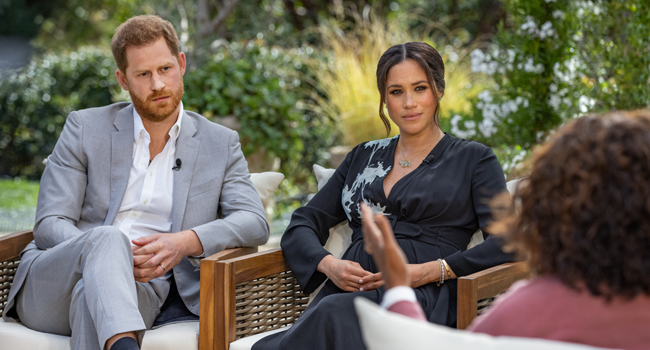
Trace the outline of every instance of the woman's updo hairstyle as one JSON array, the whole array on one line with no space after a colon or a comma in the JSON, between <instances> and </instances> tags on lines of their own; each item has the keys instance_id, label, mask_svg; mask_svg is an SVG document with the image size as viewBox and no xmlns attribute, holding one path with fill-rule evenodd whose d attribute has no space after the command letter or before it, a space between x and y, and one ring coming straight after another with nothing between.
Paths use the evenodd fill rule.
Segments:
<instances>
[{"instance_id":1,"label":"woman's updo hairstyle","mask_svg":"<svg viewBox=\"0 0 650 350\"><path fill-rule=\"evenodd\" d=\"M426 74L429 85L434 89L439 100L444 94L445 87L444 72L444 63L442 58L438 51L427 43L421 42L409 42L407 43L395 45L388 49L381 57L378 63L376 75L378 89L381 95L379 109L379 114L384 124L388 134L390 134L391 127L389 119L384 112L384 106L386 99L386 83L389 70L395 65L409 59L416 61ZM440 105L438 102L434 116L434 123L439 126Z\"/></svg>"}]
</instances>

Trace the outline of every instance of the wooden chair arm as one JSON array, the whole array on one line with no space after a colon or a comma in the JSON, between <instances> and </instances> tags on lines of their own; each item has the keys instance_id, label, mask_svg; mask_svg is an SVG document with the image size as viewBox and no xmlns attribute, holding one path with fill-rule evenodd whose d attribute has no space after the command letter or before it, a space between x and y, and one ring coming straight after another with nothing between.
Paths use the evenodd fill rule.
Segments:
<instances>
[{"instance_id":1,"label":"wooden chair arm","mask_svg":"<svg viewBox=\"0 0 650 350\"><path fill-rule=\"evenodd\" d=\"M236 248L223 251L201 260L200 293L200 310L199 349L203 350L224 349L223 322L226 315L223 311L226 304L226 299L225 290L230 290L230 285L223 285L230 280L229 275L225 274L224 266L217 263L224 261L236 260L241 257L245 260L249 257L263 255L268 252L257 253L258 247L248 247L246 248ZM232 288L234 294L234 282L233 281ZM233 300L233 316L234 314L234 298Z\"/></svg>"},{"instance_id":2,"label":"wooden chair arm","mask_svg":"<svg viewBox=\"0 0 650 350\"><path fill-rule=\"evenodd\" d=\"M201 322L199 336L199 350L228 350L230 343L236 340L238 335L241 337L291 324L307 305L308 297L300 294L298 285L293 276L280 248L219 261L212 264L201 265ZM204 288L212 288L211 292L205 294L210 300L204 299ZM211 286L203 286L203 281L212 278ZM214 332L204 331L203 327L209 327ZM204 317L209 314L209 320L204 323Z\"/></svg>"},{"instance_id":3,"label":"wooden chair arm","mask_svg":"<svg viewBox=\"0 0 650 350\"><path fill-rule=\"evenodd\" d=\"M530 270L527 262L516 262L499 265L467 276L458 278L457 329L465 329L478 314L478 304L480 300L492 298L506 290L516 281L530 277Z\"/></svg>"},{"instance_id":4,"label":"wooden chair arm","mask_svg":"<svg viewBox=\"0 0 650 350\"><path fill-rule=\"evenodd\" d=\"M18 257L21 251L25 248L27 244L33 240L33 230L26 230L5 235L0 237L0 262L9 260Z\"/></svg>"}]
</instances>

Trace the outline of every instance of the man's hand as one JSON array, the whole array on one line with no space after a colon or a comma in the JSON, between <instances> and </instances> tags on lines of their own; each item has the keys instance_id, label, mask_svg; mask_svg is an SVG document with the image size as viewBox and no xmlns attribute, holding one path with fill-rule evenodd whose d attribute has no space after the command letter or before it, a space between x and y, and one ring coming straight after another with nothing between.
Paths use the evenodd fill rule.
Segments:
<instances>
[{"instance_id":1,"label":"man's hand","mask_svg":"<svg viewBox=\"0 0 650 350\"><path fill-rule=\"evenodd\" d=\"M389 222L383 215L379 214L375 215L371 209L364 203L361 203L361 210L363 215L362 228L364 239L364 248L368 254L372 255L374 260L380 271L385 282L387 290L397 286L411 286L411 277L410 266L419 266L417 265L409 265L404 253L399 246L395 238Z\"/></svg>"},{"instance_id":2,"label":"man's hand","mask_svg":"<svg viewBox=\"0 0 650 350\"><path fill-rule=\"evenodd\" d=\"M203 246L193 230L188 230L173 234L156 234L142 237L133 241L134 276L136 281L145 283L153 279L161 276L178 264L184 257L201 255L203 252Z\"/></svg>"},{"instance_id":3,"label":"man's hand","mask_svg":"<svg viewBox=\"0 0 650 350\"><path fill-rule=\"evenodd\" d=\"M345 291L352 292L360 291L363 283L362 280L374 274L365 270L356 262L338 259L330 255L329 255L322 259L317 268L318 270L322 272L340 288Z\"/></svg>"}]
</instances>

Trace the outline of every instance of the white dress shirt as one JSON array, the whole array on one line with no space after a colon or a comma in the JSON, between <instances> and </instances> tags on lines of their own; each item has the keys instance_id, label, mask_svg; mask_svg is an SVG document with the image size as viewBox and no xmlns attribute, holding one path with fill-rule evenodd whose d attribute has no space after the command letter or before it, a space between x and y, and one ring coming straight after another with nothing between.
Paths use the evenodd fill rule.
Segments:
<instances>
[{"instance_id":1,"label":"white dress shirt","mask_svg":"<svg viewBox=\"0 0 650 350\"><path fill-rule=\"evenodd\" d=\"M172 224L171 219L174 171L171 169L176 166L175 161L176 141L180 133L182 117L184 113L183 106L181 101L179 114L176 122L169 131L169 138L163 150L149 164L150 158L149 146L151 140L149 134L144 127L142 120L137 111L133 108L134 128L134 136L133 159L127 187L125 194L117 215L112 225L119 228L131 240L157 233L170 233Z\"/></svg>"}]
</instances>

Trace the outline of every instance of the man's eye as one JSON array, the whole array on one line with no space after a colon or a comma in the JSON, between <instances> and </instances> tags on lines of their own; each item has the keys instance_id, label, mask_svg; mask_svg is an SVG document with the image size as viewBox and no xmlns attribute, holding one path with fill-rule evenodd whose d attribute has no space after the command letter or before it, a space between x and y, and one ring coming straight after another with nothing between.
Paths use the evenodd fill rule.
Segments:
<instances>
[{"instance_id":1,"label":"man's eye","mask_svg":"<svg viewBox=\"0 0 650 350\"><path fill-rule=\"evenodd\" d=\"M139 76L143 77L147 75L147 73L141 73Z\"/></svg>"},{"instance_id":2,"label":"man's eye","mask_svg":"<svg viewBox=\"0 0 650 350\"><path fill-rule=\"evenodd\" d=\"M166 71L170 69L170 67L163 67L163 71Z\"/></svg>"}]
</instances>

